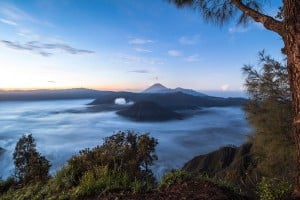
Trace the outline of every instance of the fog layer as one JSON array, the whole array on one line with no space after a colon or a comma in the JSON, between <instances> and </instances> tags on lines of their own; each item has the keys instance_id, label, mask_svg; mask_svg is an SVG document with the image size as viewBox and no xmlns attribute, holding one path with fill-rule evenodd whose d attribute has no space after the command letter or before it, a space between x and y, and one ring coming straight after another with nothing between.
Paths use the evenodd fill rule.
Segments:
<instances>
[{"instance_id":1,"label":"fog layer","mask_svg":"<svg viewBox=\"0 0 300 200\"><path fill-rule=\"evenodd\" d=\"M51 172L53 174L62 166L70 156L76 154L80 150L86 148L90 148L103 143L103 138L111 135L119 131L133 130L142 133L150 133L151 136L158 139L157 154L159 159L153 168L154 172L158 178L167 170L181 167L187 161L197 155L207 153L225 145L239 145L245 141L246 137L251 131L241 108L235 107L224 107L204 108L192 117L182 120L168 121L170 122L142 123L133 122L112 112L88 113L73 113L61 112L65 110L84 110L91 100L63 100L58 101L18 102L0 102L0 147L4 147L5 151L0 158L0 177L5 178L13 174L13 164L12 155L16 143L22 135L32 133L37 143L37 149L52 163Z\"/></svg>"}]
</instances>

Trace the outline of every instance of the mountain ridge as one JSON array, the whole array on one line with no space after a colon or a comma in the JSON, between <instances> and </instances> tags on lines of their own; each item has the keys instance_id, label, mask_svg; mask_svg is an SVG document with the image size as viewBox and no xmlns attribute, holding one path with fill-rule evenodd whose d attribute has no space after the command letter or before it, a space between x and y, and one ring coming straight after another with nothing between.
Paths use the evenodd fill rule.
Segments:
<instances>
[{"instance_id":1,"label":"mountain ridge","mask_svg":"<svg viewBox=\"0 0 300 200\"><path fill-rule=\"evenodd\" d=\"M180 92L191 95L196 96L207 96L207 95L196 91L191 89L187 89L179 87L178 87L174 89L168 88L166 87L160 83L156 83L154 84L142 91L142 93L173 93Z\"/></svg>"}]
</instances>

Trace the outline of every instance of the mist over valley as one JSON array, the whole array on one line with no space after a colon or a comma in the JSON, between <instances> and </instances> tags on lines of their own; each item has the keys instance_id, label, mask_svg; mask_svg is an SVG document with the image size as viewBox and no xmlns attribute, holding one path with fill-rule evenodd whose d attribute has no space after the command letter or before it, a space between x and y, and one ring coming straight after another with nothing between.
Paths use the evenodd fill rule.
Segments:
<instances>
[{"instance_id":1,"label":"mist over valley","mask_svg":"<svg viewBox=\"0 0 300 200\"><path fill-rule=\"evenodd\" d=\"M80 150L87 148L91 148L103 143L102 139L119 131L131 130L140 133L148 133L157 139L159 143L156 150L158 156L158 160L152 168L157 178L168 170L176 168L181 168L185 162L197 155L207 153L225 145L239 145L245 141L247 135L252 132L245 118L244 113L240 106L225 106L219 107L213 106L189 109L182 109L178 111L189 116L183 119L174 119L162 122L149 122L147 121L139 122L117 114L117 111L132 106L133 102L127 104L126 97L119 96L120 92L117 97L123 97L115 100L110 104L97 104L103 109L95 110L95 103L94 99L74 100L23 101L0 101L0 145L4 150L0 158L0 174L3 178L7 177L13 173L13 164L12 155L16 143L22 135L31 133L36 138L38 150L49 159L52 165L51 172L53 174L64 165L69 158ZM108 95L106 99L113 97L117 94L113 93Z\"/></svg>"}]
</instances>

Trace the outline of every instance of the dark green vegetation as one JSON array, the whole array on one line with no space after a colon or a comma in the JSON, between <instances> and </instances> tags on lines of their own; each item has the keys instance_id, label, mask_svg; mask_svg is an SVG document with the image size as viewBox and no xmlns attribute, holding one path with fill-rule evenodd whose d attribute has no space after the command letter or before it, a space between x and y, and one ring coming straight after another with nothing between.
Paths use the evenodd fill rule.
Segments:
<instances>
[{"instance_id":1,"label":"dark green vegetation","mask_svg":"<svg viewBox=\"0 0 300 200\"><path fill-rule=\"evenodd\" d=\"M47 180L49 176L48 174L50 166L51 166L49 162L45 157L40 155L41 154L37 152L36 148L36 144L34 139L31 134L27 136L23 135L19 140L16 145L15 150L13 154L13 156L15 167L15 176L17 181L21 184L25 184L37 182L43 182Z\"/></svg>"},{"instance_id":2,"label":"dark green vegetation","mask_svg":"<svg viewBox=\"0 0 300 200\"><path fill-rule=\"evenodd\" d=\"M251 66L245 66L243 70L246 76L246 80L245 85L250 96L250 101L246 104L245 108L249 122L252 124L255 134L249 138L249 142L238 148L234 147L224 147L214 152L204 155L198 156L186 163L183 169L194 173L203 173L214 179L223 179L239 186L248 195L254 198L264 199L269 200L287 198L291 195L293 182L295 173L295 149L291 126L292 121L291 112L291 100L286 67L262 52L259 55L261 65L257 70Z\"/></svg>"},{"instance_id":3,"label":"dark green vegetation","mask_svg":"<svg viewBox=\"0 0 300 200\"><path fill-rule=\"evenodd\" d=\"M31 135L22 137L18 142L14 153L14 157L16 172L14 177L2 182L0 190L3 194L0 199L62 199L77 199L81 197L112 192L126 192L124 193L147 191L153 188L155 184L155 179L149 167L150 167L157 158L155 154L155 147L158 142L147 134L138 135L132 132L120 132L109 137L105 138L103 144L92 149L86 149L79 152L79 154L72 157L68 160L66 165L51 178L48 177L49 162L36 151L34 140Z\"/></svg>"},{"instance_id":4,"label":"dark green vegetation","mask_svg":"<svg viewBox=\"0 0 300 200\"><path fill-rule=\"evenodd\" d=\"M182 119L182 117L180 114L173 111L167 109L153 102L147 101L143 101L141 102L135 103L135 104L126 109L117 112L117 114L124 116L137 121L164 121L176 119Z\"/></svg>"},{"instance_id":5,"label":"dark green vegetation","mask_svg":"<svg viewBox=\"0 0 300 200\"><path fill-rule=\"evenodd\" d=\"M245 66L243 70L247 76L246 82L246 86L251 97L252 101L247 105L246 110L248 115L248 119L255 129L256 134L253 138L253 153L255 154L257 161L257 166L262 175L270 177L285 177L289 179L293 178L295 167L295 146L292 131L292 112L291 99L287 71L286 67L268 56L265 56L263 52L259 54L262 65L261 72L255 70L250 66Z\"/></svg>"},{"instance_id":6,"label":"dark green vegetation","mask_svg":"<svg viewBox=\"0 0 300 200\"><path fill-rule=\"evenodd\" d=\"M194 173L205 174L209 177L218 177L220 178L225 176L230 176L230 178L235 177L239 178L243 177L252 165L252 161L251 152L250 152L252 145L251 143L246 143L239 147L228 146L220 148L220 149L204 155L197 156L185 164L182 169ZM234 181L233 179L229 181Z\"/></svg>"}]
</instances>

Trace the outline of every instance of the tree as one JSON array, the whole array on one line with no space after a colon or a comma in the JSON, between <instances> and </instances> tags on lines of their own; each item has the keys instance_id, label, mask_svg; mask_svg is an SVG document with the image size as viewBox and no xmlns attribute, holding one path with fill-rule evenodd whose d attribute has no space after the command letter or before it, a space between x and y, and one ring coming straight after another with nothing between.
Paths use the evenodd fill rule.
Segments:
<instances>
[{"instance_id":1,"label":"tree","mask_svg":"<svg viewBox=\"0 0 300 200\"><path fill-rule=\"evenodd\" d=\"M259 53L260 65L258 68L248 65L244 66L243 71L246 76L245 85L250 98L250 100L245 108L248 119L255 131L252 148L257 167L256 174L258 174L270 178L285 179L292 180L294 174L295 152L295 148L292 131L292 118L291 95L289 91L289 84L287 70L286 66L268 56L263 51Z\"/></svg>"},{"instance_id":2,"label":"tree","mask_svg":"<svg viewBox=\"0 0 300 200\"><path fill-rule=\"evenodd\" d=\"M49 176L48 174L50 166L51 166L49 161L36 150L36 145L35 140L32 136L32 134L27 135L29 136L24 135L20 138L16 145L15 150L13 154L13 156L15 167L15 176L20 183L25 184L37 181L43 181L47 180Z\"/></svg>"},{"instance_id":3,"label":"tree","mask_svg":"<svg viewBox=\"0 0 300 200\"><path fill-rule=\"evenodd\" d=\"M257 0L169 0L170 2L175 4L179 7L187 6L200 12L205 21L212 22L221 25L236 17L235 14L239 13L241 14L238 19L238 23L245 23L250 19L262 24L266 29L276 33L283 39L284 45L284 51L287 56L287 63L288 75L290 83L290 87L292 98L293 124L293 129L297 152L296 175L296 179L294 189L294 195L300 197L300 11L300 1L296 0L282 0L282 6L279 10L278 15L274 17L267 15L262 12L262 4L267 2L267 0L263 1Z\"/></svg>"},{"instance_id":4,"label":"tree","mask_svg":"<svg viewBox=\"0 0 300 200\"><path fill-rule=\"evenodd\" d=\"M83 175L88 171L94 171L101 167L107 167L109 171L113 173L115 172L128 175L132 181L137 180L142 182L145 186L148 184L154 184L155 179L151 169L149 168L157 158L155 152L155 148L158 143L157 140L147 134L141 134L139 135L131 131L124 132L121 131L111 136L105 138L103 144L92 149L81 150L78 156L74 156L68 161L68 165L72 172L67 172L74 177L73 185L77 185L80 181Z\"/></svg>"}]
</instances>

